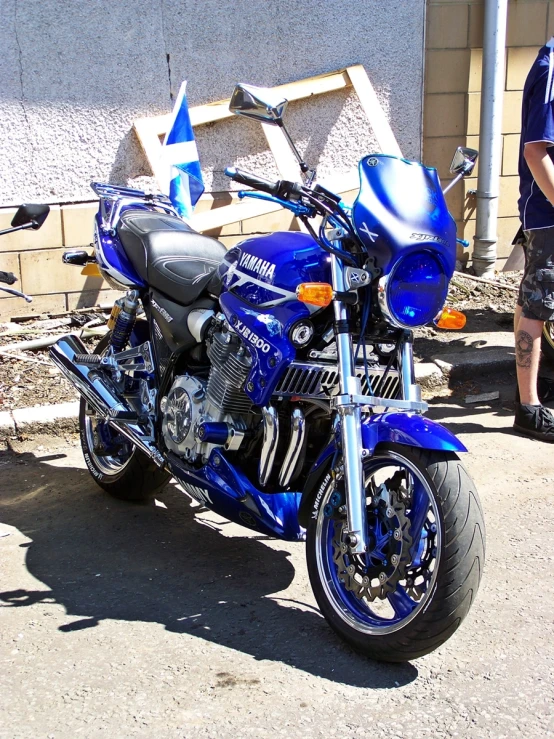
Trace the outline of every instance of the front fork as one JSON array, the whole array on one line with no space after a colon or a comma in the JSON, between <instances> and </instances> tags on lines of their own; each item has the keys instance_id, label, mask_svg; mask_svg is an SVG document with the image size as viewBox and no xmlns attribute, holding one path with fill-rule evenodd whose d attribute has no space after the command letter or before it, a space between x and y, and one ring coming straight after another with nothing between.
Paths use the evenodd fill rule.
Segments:
<instances>
[{"instance_id":1,"label":"front fork","mask_svg":"<svg viewBox=\"0 0 554 739\"><path fill-rule=\"evenodd\" d=\"M333 303L334 308L335 330L340 382L340 398L337 402L337 410L340 415L348 529L345 540L353 554L364 554L367 549L366 499L363 478L362 458L363 448L361 432L361 409L359 405L348 400L347 396L361 395L361 384L355 373L354 360L347 305L343 301L335 299ZM342 262L331 253L332 286L335 293L345 292L345 285Z\"/></svg>"},{"instance_id":2,"label":"front fork","mask_svg":"<svg viewBox=\"0 0 554 739\"><path fill-rule=\"evenodd\" d=\"M367 452L363 446L361 431L361 404L354 401L353 396L362 396L360 380L356 376L347 304L336 298L333 302L334 308L335 330L340 381L340 395L335 402L340 419L346 497L347 529L345 542L353 554L364 554L367 550L368 539L366 509L366 496L363 475L363 459ZM411 332L406 331L399 346L397 361L401 379L402 400L417 405L421 403L421 391L415 380L413 353L413 336ZM332 287L335 293L343 293L346 289L342 264L339 258L331 254Z\"/></svg>"}]
</instances>

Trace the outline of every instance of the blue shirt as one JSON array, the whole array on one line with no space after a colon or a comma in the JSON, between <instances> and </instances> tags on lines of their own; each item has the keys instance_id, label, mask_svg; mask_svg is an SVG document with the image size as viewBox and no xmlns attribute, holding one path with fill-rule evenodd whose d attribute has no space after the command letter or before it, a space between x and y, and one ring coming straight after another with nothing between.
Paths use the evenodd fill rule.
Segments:
<instances>
[{"instance_id":1,"label":"blue shirt","mask_svg":"<svg viewBox=\"0 0 554 739\"><path fill-rule=\"evenodd\" d=\"M541 49L527 77L524 88L522 102L522 123L519 159L520 197L518 202L520 215L524 230L535 230L554 226L554 207L546 198L536 183L523 155L525 144L536 142L548 142L550 147L554 147L554 37ZM554 163L554 148L547 148L547 152Z\"/></svg>"}]
</instances>

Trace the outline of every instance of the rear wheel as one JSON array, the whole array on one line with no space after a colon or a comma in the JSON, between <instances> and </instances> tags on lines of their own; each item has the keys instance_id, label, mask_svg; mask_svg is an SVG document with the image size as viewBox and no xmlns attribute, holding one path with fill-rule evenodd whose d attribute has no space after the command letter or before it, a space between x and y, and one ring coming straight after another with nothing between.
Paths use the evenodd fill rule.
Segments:
<instances>
[{"instance_id":1,"label":"rear wheel","mask_svg":"<svg viewBox=\"0 0 554 739\"><path fill-rule=\"evenodd\" d=\"M80 437L84 458L88 468L98 485L116 498L131 501L146 501L164 488L171 476L166 471L162 470L143 453L102 419L98 418L87 404L85 399L81 397L79 420ZM94 353L102 354L109 345L109 334L95 348Z\"/></svg>"},{"instance_id":2,"label":"rear wheel","mask_svg":"<svg viewBox=\"0 0 554 739\"><path fill-rule=\"evenodd\" d=\"M312 587L321 611L333 629L356 649L374 659L393 662L407 661L427 654L443 644L456 630L467 613L479 587L484 560L485 534L482 512L474 485L455 454L429 451L390 444L379 448L364 465L369 543L366 556L352 555L344 541L346 526L343 485L340 478L335 482L328 476L323 493L315 503L307 533L307 562Z\"/></svg>"}]
</instances>

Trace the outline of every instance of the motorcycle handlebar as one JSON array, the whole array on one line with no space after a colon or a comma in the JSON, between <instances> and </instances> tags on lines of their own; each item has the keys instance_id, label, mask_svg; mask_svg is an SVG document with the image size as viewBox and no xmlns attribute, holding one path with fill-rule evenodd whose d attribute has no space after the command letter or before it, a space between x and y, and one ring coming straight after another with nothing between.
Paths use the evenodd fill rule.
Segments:
<instances>
[{"instance_id":1,"label":"motorcycle handlebar","mask_svg":"<svg viewBox=\"0 0 554 739\"><path fill-rule=\"evenodd\" d=\"M12 273L10 272L0 271L0 282L6 283L6 284L10 285L14 284L17 280L16 276Z\"/></svg>"},{"instance_id":2,"label":"motorcycle handlebar","mask_svg":"<svg viewBox=\"0 0 554 739\"><path fill-rule=\"evenodd\" d=\"M276 196L279 186L279 182L274 182L233 167L225 168L225 174L233 180L239 183L267 193Z\"/></svg>"}]
</instances>

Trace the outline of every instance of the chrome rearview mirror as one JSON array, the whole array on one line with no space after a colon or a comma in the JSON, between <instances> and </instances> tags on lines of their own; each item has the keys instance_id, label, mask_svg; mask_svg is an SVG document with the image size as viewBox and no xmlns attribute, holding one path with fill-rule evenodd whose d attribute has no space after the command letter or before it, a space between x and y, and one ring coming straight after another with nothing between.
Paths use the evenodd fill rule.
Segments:
<instances>
[{"instance_id":1,"label":"chrome rearview mirror","mask_svg":"<svg viewBox=\"0 0 554 739\"><path fill-rule=\"evenodd\" d=\"M240 83L236 85L231 98L229 106L229 110L233 113L254 119L262 122L271 123L282 126L282 119L288 103L287 99L270 89L252 86Z\"/></svg>"},{"instance_id":2,"label":"chrome rearview mirror","mask_svg":"<svg viewBox=\"0 0 554 739\"><path fill-rule=\"evenodd\" d=\"M454 175L468 176L473 171L478 155L478 151L474 149L460 146L456 150L450 166L450 172Z\"/></svg>"},{"instance_id":3,"label":"chrome rearview mirror","mask_svg":"<svg viewBox=\"0 0 554 739\"><path fill-rule=\"evenodd\" d=\"M229 106L230 112L256 120L261 122L279 126L299 163L302 173L307 174L306 184L311 184L315 176L315 170L311 170L303 160L294 143L283 123L283 116L289 101L281 95L274 89L264 88L238 83L234 89Z\"/></svg>"}]
</instances>

